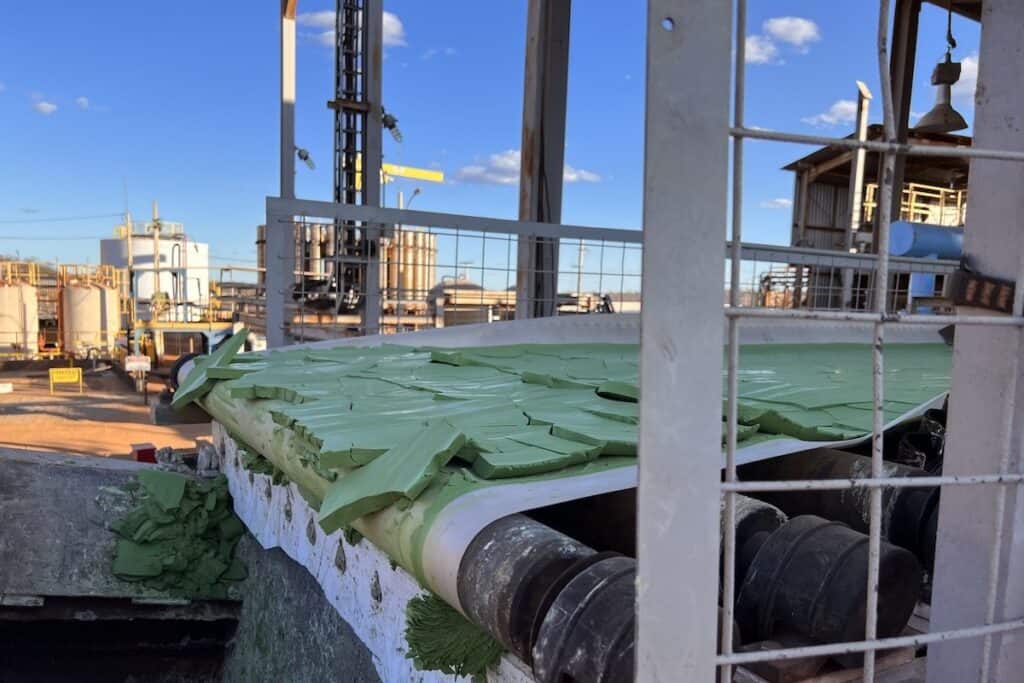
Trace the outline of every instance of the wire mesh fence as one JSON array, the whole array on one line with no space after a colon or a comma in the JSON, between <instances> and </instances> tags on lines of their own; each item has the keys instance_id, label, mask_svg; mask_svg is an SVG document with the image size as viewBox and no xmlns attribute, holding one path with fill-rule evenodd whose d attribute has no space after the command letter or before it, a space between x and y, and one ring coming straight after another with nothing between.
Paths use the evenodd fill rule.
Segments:
<instances>
[{"instance_id":1,"label":"wire mesh fence","mask_svg":"<svg viewBox=\"0 0 1024 683\"><path fill-rule=\"evenodd\" d=\"M895 309L909 311L904 322L1021 325L1022 295L1018 290L1012 316L914 315L914 293L935 295L944 275L932 273L916 284L912 272L903 278L888 253L890 218L893 212L895 166L898 155L936 153L920 145L898 144L888 59L890 8L888 0L879 0L878 56L886 134L883 143L832 139L745 128L745 65L747 1L736 0L733 99L732 233L733 249L729 259L725 469L721 491L723 504L721 586L722 621L719 654L720 680L732 680L739 666L823 656L862 657L861 679L875 682L880 653L899 646L920 646L953 639L981 638L984 650L978 680L989 681L993 637L1024 627L1024 619L996 620L1006 503L1009 487L1021 484L1020 474L1010 472L1011 448L1007 439L998 472L981 472L969 477L932 476L928 479L894 481L886 464L885 429L885 379L886 329ZM743 320L754 317L872 323L873 421L870 450L870 468L855 480L829 481L813 478L778 481L740 481L737 459L739 422L740 344L739 330ZM739 491L758 494L771 491L807 492L826 489L867 490L868 544L863 626L848 625L844 642L814 642L787 647L778 643L738 653L732 635L737 608L737 587L744 577L738 564L737 513ZM874 265L865 271L822 266L751 266L742 259L743 146L747 138L868 149L884 152L883 184L872 194L878 249ZM977 486L978 505L995 505L995 527L990 551L985 621L954 629L906 635L884 631L890 627L880 616L879 584L882 580L883 498L897 486L962 486ZM1019 152L965 148L945 151L944 155L1022 161ZM953 210L961 217L965 210L962 197L954 197ZM857 310L827 316L819 310L836 308Z\"/></svg>"}]
</instances>

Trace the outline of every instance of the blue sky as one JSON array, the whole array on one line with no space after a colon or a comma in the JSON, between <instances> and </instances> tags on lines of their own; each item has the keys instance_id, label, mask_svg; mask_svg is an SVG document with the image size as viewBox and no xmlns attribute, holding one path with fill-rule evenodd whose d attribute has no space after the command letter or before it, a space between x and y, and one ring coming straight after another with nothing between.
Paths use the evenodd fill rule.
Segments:
<instances>
[{"instance_id":1,"label":"blue sky","mask_svg":"<svg viewBox=\"0 0 1024 683\"><path fill-rule=\"evenodd\" d=\"M184 222L191 236L211 244L211 255L225 263L255 261L254 231L263 220L264 197L277 194L278 0L158 3L117 0L94 2L39 0L6 7L0 40L0 252L67 262L97 262L98 243L74 238L107 236L124 207L145 218L155 197L165 218ZM399 118L404 142L385 141L386 161L443 169L450 182L423 186L415 208L514 218L517 209L516 154L519 147L526 2L522 0L495 2L389 0L383 104ZM643 149L644 2L577 2L573 8L566 161L573 169L565 190L564 223L613 227L640 227ZM877 10L875 2L833 3L820 0L750 0L747 119L750 124L777 129L843 135L851 130L854 81L861 78L878 93L874 43ZM300 0L297 140L318 162L315 172L298 166L298 195L328 200L331 189L331 114L323 104L331 97L333 50L324 45L321 11L333 8L333 1ZM790 145L750 142L746 155L745 237L752 242L788 242L793 177L778 168L808 150ZM944 50L945 15L929 4L923 11L913 112L927 112L934 99L928 76ZM979 25L956 18L957 59L977 57ZM974 61L968 62L954 102L970 121ZM399 188L410 194L416 183L399 182L387 187L389 206ZM87 220L51 221L78 216L103 216Z\"/></svg>"}]
</instances>

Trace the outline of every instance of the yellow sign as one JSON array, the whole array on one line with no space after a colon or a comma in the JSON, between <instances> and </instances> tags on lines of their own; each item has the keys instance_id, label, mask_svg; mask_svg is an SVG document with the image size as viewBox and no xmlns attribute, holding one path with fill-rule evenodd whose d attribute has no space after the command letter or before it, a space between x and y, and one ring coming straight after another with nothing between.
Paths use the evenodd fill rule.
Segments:
<instances>
[{"instance_id":1,"label":"yellow sign","mask_svg":"<svg viewBox=\"0 0 1024 683\"><path fill-rule=\"evenodd\" d=\"M50 394L54 394L54 384L78 384L79 389L79 393L83 393L83 386L82 369L79 367L70 367L66 368L53 368L49 369Z\"/></svg>"},{"instance_id":2,"label":"yellow sign","mask_svg":"<svg viewBox=\"0 0 1024 683\"><path fill-rule=\"evenodd\" d=\"M444 183L444 171L383 163L381 171L381 182L386 183L397 177L429 182ZM361 154L356 156L356 190L362 190L362 159Z\"/></svg>"}]
</instances>

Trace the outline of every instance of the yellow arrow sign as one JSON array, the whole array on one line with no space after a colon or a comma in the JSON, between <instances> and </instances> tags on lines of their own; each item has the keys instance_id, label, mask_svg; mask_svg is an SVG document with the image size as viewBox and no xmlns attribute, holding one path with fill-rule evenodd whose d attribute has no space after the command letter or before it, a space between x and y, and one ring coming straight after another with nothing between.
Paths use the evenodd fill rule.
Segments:
<instances>
[{"instance_id":1,"label":"yellow arrow sign","mask_svg":"<svg viewBox=\"0 0 1024 683\"><path fill-rule=\"evenodd\" d=\"M383 163L381 171L381 183L390 182L392 178L398 177L429 182L444 183L444 171ZM362 190L362 155L356 155L356 170L357 174L356 185L357 190Z\"/></svg>"}]
</instances>

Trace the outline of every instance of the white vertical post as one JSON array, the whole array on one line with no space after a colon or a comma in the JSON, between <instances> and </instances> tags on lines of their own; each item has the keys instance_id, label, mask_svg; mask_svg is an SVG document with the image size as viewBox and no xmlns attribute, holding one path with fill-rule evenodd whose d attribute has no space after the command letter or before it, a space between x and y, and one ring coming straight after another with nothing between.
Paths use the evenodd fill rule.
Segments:
<instances>
[{"instance_id":1,"label":"white vertical post","mask_svg":"<svg viewBox=\"0 0 1024 683\"><path fill-rule=\"evenodd\" d=\"M866 150L858 149L853 152L849 183L848 198L849 220L845 235L844 246L847 253L853 250L855 233L861 228L863 209L863 191L865 170ZM856 133L857 139L863 141L867 139L869 116L869 106L872 95L865 82L857 81L858 92L857 123ZM845 268L842 272L842 309L847 310L851 307L852 299L853 269Z\"/></svg>"},{"instance_id":2,"label":"white vertical post","mask_svg":"<svg viewBox=\"0 0 1024 683\"><path fill-rule=\"evenodd\" d=\"M941 630L1024 616L1024 501L1020 487L971 487L945 487L941 497L931 629ZM1024 424L1024 383L1021 379L1021 331L1017 328L959 326L956 332L944 474L1019 472ZM976 147L1024 151L1024 55L1024 4L1016 0L986 0L983 13L974 132ZM973 267L987 275L1017 280L1016 315L1021 314L1024 237L1019 218L1024 214L1024 164L977 159L972 161L964 250ZM990 638L941 642L929 647L928 683L986 680L1002 683L1020 681L1024 667L1024 636L1018 631Z\"/></svg>"},{"instance_id":3,"label":"white vertical post","mask_svg":"<svg viewBox=\"0 0 1024 683\"><path fill-rule=\"evenodd\" d=\"M282 216L271 215L268 208L266 219L264 252L265 262L266 335L268 348L283 346L287 343L285 332L285 309L294 279L295 261L294 230L290 224L280 223ZM280 52L280 185L279 196L284 199L295 199L295 157L296 37L295 15L297 0L281 0Z\"/></svg>"},{"instance_id":4,"label":"white vertical post","mask_svg":"<svg viewBox=\"0 0 1024 683\"><path fill-rule=\"evenodd\" d=\"M648 0L647 39L641 395L638 513L638 604L637 681L713 681L715 672L720 514L722 353L723 349L722 277L724 269L722 244L726 227L731 3L714 0Z\"/></svg>"},{"instance_id":5,"label":"white vertical post","mask_svg":"<svg viewBox=\"0 0 1024 683\"><path fill-rule=\"evenodd\" d=\"M280 198L291 199L295 197L295 136L296 64L296 36L295 13L297 0L282 0L280 47L280 100Z\"/></svg>"}]
</instances>

